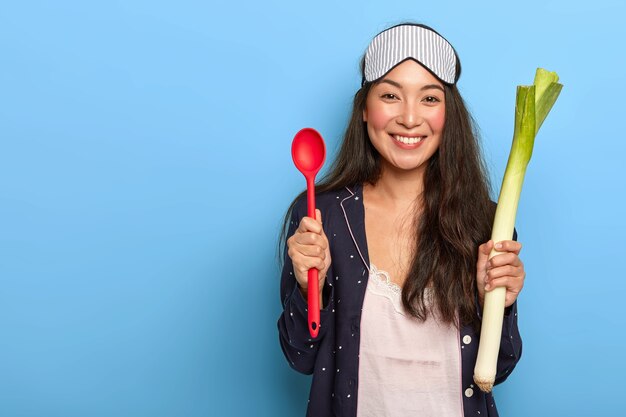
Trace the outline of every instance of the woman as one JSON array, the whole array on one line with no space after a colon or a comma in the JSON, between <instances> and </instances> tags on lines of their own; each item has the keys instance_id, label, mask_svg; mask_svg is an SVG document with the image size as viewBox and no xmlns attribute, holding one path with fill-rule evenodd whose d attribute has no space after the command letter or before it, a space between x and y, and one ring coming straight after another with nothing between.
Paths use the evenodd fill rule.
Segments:
<instances>
[{"instance_id":1,"label":"woman","mask_svg":"<svg viewBox=\"0 0 626 417\"><path fill-rule=\"evenodd\" d=\"M281 300L285 308L278 322L281 346L292 368L313 376L307 416L498 416L493 397L478 390L472 379L478 344L481 310L485 292L503 285L507 288L506 305L496 384L505 380L515 366L521 354L521 341L517 326L516 298L523 286L525 272L518 255L522 245L513 240L494 243L500 254L488 261L494 242L488 241L496 205L489 199L488 184L472 122L456 86L462 69L455 50L439 33L424 25L400 24L381 32L371 42L362 61L363 86L355 95L352 115L339 153L327 176L317 188L317 219L306 217L306 200L301 193L288 210L287 253L281 279ZM307 269L319 269L320 325L319 335L312 340L307 327Z\"/></svg>"}]
</instances>

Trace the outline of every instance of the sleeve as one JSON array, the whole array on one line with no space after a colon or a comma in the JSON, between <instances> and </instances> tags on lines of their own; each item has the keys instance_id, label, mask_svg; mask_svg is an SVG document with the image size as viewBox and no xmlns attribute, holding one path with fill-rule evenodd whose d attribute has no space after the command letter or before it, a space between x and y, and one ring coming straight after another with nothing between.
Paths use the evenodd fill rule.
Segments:
<instances>
[{"instance_id":1,"label":"sleeve","mask_svg":"<svg viewBox=\"0 0 626 417\"><path fill-rule=\"evenodd\" d=\"M505 308L504 312L502 332L496 371L495 385L505 381L511 373L520 359L522 351L522 342L517 323L517 300L510 306ZM482 321L482 313L478 307L478 317Z\"/></svg>"},{"instance_id":2,"label":"sleeve","mask_svg":"<svg viewBox=\"0 0 626 417\"><path fill-rule=\"evenodd\" d=\"M496 385L505 381L511 373L520 359L522 351L522 342L517 323L517 300L508 309L504 316L501 343L498 357L495 382Z\"/></svg>"},{"instance_id":3,"label":"sleeve","mask_svg":"<svg viewBox=\"0 0 626 417\"><path fill-rule=\"evenodd\" d=\"M317 338L312 338L308 329L308 319L307 302L301 294L293 269L293 265L285 247L285 256L284 263L281 273L280 296L283 309L277 323L281 348L291 367L304 374L312 374L319 347L328 332L329 324L332 320L331 313L334 308L334 290L326 280L323 290L323 308L320 312L320 326ZM294 207L289 225L287 236L291 238L299 224L300 219L304 217L306 204L301 198ZM332 264L328 271L326 276L332 275Z\"/></svg>"}]
</instances>

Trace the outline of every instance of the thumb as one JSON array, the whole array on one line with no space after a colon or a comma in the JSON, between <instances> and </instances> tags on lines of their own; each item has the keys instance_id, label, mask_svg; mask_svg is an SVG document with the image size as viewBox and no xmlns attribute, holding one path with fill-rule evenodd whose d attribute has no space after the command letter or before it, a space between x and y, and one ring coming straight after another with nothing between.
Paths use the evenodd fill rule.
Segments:
<instances>
[{"instance_id":1,"label":"thumb","mask_svg":"<svg viewBox=\"0 0 626 417\"><path fill-rule=\"evenodd\" d=\"M316 220L317 220L322 224L321 233L322 236L325 236L325 232L323 226L322 219L322 215L320 210L318 209L316 209Z\"/></svg>"},{"instance_id":2,"label":"thumb","mask_svg":"<svg viewBox=\"0 0 626 417\"><path fill-rule=\"evenodd\" d=\"M493 249L494 244L493 240L490 239L489 241L479 246L478 256L478 260L479 264L485 263L488 259L492 249Z\"/></svg>"}]
</instances>

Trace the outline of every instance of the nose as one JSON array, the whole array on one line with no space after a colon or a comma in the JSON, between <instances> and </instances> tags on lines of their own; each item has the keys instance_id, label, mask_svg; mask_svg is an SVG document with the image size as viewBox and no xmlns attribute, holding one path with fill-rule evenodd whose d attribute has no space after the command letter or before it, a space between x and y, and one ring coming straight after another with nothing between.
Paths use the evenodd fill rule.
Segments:
<instances>
[{"instance_id":1,"label":"nose","mask_svg":"<svg viewBox=\"0 0 626 417\"><path fill-rule=\"evenodd\" d=\"M405 102L402 108L402 110L397 119L397 122L408 129L419 126L425 121L419 109L419 105L415 103L409 102Z\"/></svg>"}]
</instances>

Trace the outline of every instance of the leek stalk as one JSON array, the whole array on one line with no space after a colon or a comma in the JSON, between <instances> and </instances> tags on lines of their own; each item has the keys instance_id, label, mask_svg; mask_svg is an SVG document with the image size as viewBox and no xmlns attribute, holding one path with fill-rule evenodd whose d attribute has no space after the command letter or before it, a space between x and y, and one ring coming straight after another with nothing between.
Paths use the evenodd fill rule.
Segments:
<instances>
[{"instance_id":1,"label":"leek stalk","mask_svg":"<svg viewBox=\"0 0 626 417\"><path fill-rule=\"evenodd\" d=\"M563 86L558 83L558 74L551 72L538 68L532 86L517 86L515 117L515 123L513 141L498 200L491 237L494 242L512 239L517 209L527 166L532 154L536 134L556 101ZM485 293L484 305L478 355L474 373L474 380L482 391L490 392L494 384L501 336L505 304L506 287L499 287ZM499 253L494 248L490 254L490 259Z\"/></svg>"}]
</instances>

